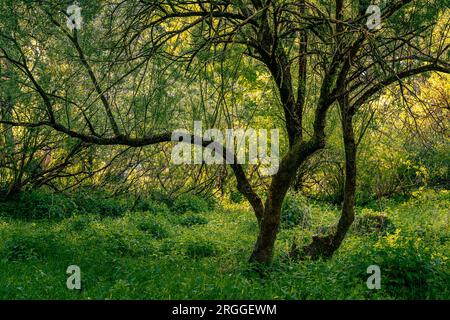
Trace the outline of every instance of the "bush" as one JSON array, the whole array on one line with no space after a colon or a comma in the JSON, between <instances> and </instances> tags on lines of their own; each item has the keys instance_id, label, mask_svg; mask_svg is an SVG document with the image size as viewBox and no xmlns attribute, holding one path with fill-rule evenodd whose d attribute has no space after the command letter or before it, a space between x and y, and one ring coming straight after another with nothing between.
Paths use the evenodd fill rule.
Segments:
<instances>
[{"instance_id":1,"label":"bush","mask_svg":"<svg viewBox=\"0 0 450 320\"><path fill-rule=\"evenodd\" d=\"M160 224L154 221L143 221L138 224L137 227L139 230L150 234L154 239L161 239L166 238L169 236L169 232Z\"/></svg>"},{"instance_id":2,"label":"bush","mask_svg":"<svg viewBox=\"0 0 450 320\"><path fill-rule=\"evenodd\" d=\"M170 211L167 205L163 202L158 202L154 200L148 199L144 199L139 201L137 205L135 207L135 211L144 212L148 212L152 214L168 214L171 212Z\"/></svg>"},{"instance_id":3,"label":"bush","mask_svg":"<svg viewBox=\"0 0 450 320\"><path fill-rule=\"evenodd\" d=\"M230 198L231 202L237 204L242 203L243 199L243 195L237 190L233 189L230 193Z\"/></svg>"},{"instance_id":4,"label":"bush","mask_svg":"<svg viewBox=\"0 0 450 320\"><path fill-rule=\"evenodd\" d=\"M209 210L208 202L200 197L195 195L184 194L177 197L174 202L172 209L175 213L183 214L190 211L196 213L201 212L205 212Z\"/></svg>"},{"instance_id":5,"label":"bush","mask_svg":"<svg viewBox=\"0 0 450 320\"><path fill-rule=\"evenodd\" d=\"M206 241L192 241L187 244L186 250L186 254L191 258L199 258L216 256L218 252L215 245L213 243Z\"/></svg>"},{"instance_id":6,"label":"bush","mask_svg":"<svg viewBox=\"0 0 450 320\"><path fill-rule=\"evenodd\" d=\"M39 258L39 253L35 246L34 239L25 238L21 238L17 237L6 242L3 251L4 251L3 255L7 261L15 261L34 260Z\"/></svg>"},{"instance_id":7,"label":"bush","mask_svg":"<svg viewBox=\"0 0 450 320\"><path fill-rule=\"evenodd\" d=\"M0 203L0 214L4 216L8 216L16 218L29 219L51 219L69 217L76 208L75 203L71 199L64 195L41 191L28 191L20 194L17 199L13 199Z\"/></svg>"},{"instance_id":8,"label":"bush","mask_svg":"<svg viewBox=\"0 0 450 320\"><path fill-rule=\"evenodd\" d=\"M115 217L122 216L127 210L127 206L122 203L119 199L111 198L107 198L101 192L95 191L87 192L82 190L70 195L50 192L43 190L35 190L23 192L15 199L11 199L0 203L0 215L24 219L60 219L70 217L77 213L84 214L97 214L104 217Z\"/></svg>"},{"instance_id":9,"label":"bush","mask_svg":"<svg viewBox=\"0 0 450 320\"><path fill-rule=\"evenodd\" d=\"M104 217L118 217L123 215L127 211L128 207L119 200L121 199L113 198L108 198L107 194L106 194L97 190L86 189L88 190L81 190L76 193L72 196L77 206L77 210L81 213L93 214L97 214Z\"/></svg>"},{"instance_id":10,"label":"bush","mask_svg":"<svg viewBox=\"0 0 450 320\"><path fill-rule=\"evenodd\" d=\"M167 239L162 240L159 250L162 254L166 255L170 255L171 254L176 250L176 246L177 244L175 240L169 238Z\"/></svg>"},{"instance_id":11,"label":"bush","mask_svg":"<svg viewBox=\"0 0 450 320\"><path fill-rule=\"evenodd\" d=\"M208 209L208 210L212 210L216 208L217 207L219 202L218 201L214 196L209 196L211 197L201 198L207 203Z\"/></svg>"},{"instance_id":12,"label":"bush","mask_svg":"<svg viewBox=\"0 0 450 320\"><path fill-rule=\"evenodd\" d=\"M87 216L75 216L70 220L69 225L69 229L76 232L85 230L88 226L91 220L91 218Z\"/></svg>"},{"instance_id":13,"label":"bush","mask_svg":"<svg viewBox=\"0 0 450 320\"><path fill-rule=\"evenodd\" d=\"M131 256L135 254L131 244L128 240L126 235L124 235L120 232L114 232L107 235L104 240L103 244L107 251L108 251L112 254L122 256Z\"/></svg>"},{"instance_id":14,"label":"bush","mask_svg":"<svg viewBox=\"0 0 450 320\"><path fill-rule=\"evenodd\" d=\"M430 289L429 280L438 277L446 278L444 274L437 269L433 262L432 253L431 249L421 244L412 238L402 239L397 238L398 233L394 235L389 235L381 241L381 245L373 254L375 262L380 266L382 274L382 285L389 294L391 296L395 298L410 299L426 299Z\"/></svg>"},{"instance_id":15,"label":"bush","mask_svg":"<svg viewBox=\"0 0 450 320\"><path fill-rule=\"evenodd\" d=\"M445 253L436 251L435 242L430 242L412 233L405 233L398 228L395 232L387 234L377 239L370 239L366 237L363 241L358 242L357 248L353 248L343 259L349 275L356 274L359 283L365 283L368 277L366 271L368 266L375 265L380 266L381 276L381 290L366 290L366 297L376 299L380 297L391 299L448 299L448 285L450 278L449 267L450 263Z\"/></svg>"},{"instance_id":16,"label":"bush","mask_svg":"<svg viewBox=\"0 0 450 320\"><path fill-rule=\"evenodd\" d=\"M173 206L174 201L174 197L166 192L159 190L152 190L149 197L149 200L151 200L156 203L164 204L169 208Z\"/></svg>"},{"instance_id":17,"label":"bush","mask_svg":"<svg viewBox=\"0 0 450 320\"><path fill-rule=\"evenodd\" d=\"M9 240L5 241L2 254L7 261L22 261L35 260L40 259L44 257L55 248L55 243L53 238L47 236L41 237L17 234L12 236Z\"/></svg>"},{"instance_id":18,"label":"bush","mask_svg":"<svg viewBox=\"0 0 450 320\"><path fill-rule=\"evenodd\" d=\"M306 203L304 199L300 197L288 194L285 199L282 206L281 221L281 226L284 228L291 228L297 226L301 226L302 228L306 228L311 226L311 216L310 207Z\"/></svg>"},{"instance_id":19,"label":"bush","mask_svg":"<svg viewBox=\"0 0 450 320\"><path fill-rule=\"evenodd\" d=\"M394 226L390 219L383 213L375 212L369 209L363 209L360 215L356 216L354 224L352 225L352 229L356 234L361 235L377 233L381 233L383 234L389 231L395 230Z\"/></svg>"},{"instance_id":20,"label":"bush","mask_svg":"<svg viewBox=\"0 0 450 320\"><path fill-rule=\"evenodd\" d=\"M180 220L179 224L183 226L190 227L196 225L204 225L208 223L208 220L204 217L198 215L192 214L184 217Z\"/></svg>"},{"instance_id":21,"label":"bush","mask_svg":"<svg viewBox=\"0 0 450 320\"><path fill-rule=\"evenodd\" d=\"M97 210L94 212L102 216L107 217L119 217L123 215L126 211L127 209L119 203L113 199L98 199L97 202Z\"/></svg>"}]
</instances>

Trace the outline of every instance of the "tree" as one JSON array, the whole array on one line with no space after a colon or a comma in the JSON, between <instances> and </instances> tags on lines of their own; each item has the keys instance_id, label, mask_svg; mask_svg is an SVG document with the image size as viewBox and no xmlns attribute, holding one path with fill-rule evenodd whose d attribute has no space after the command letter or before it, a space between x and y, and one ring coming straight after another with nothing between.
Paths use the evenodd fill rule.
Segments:
<instances>
[{"instance_id":1,"label":"tree","mask_svg":"<svg viewBox=\"0 0 450 320\"><path fill-rule=\"evenodd\" d=\"M449 73L448 26L436 33L436 24L446 9L441 0L395 0L381 7L382 29L368 30L365 13L358 1L341 0L329 1L274 1L268 0L178 1L158 0L153 1L99 1L83 6L84 29L71 31L66 27L64 9L55 0L36 3L5 1L0 34L0 58L12 65L20 76L20 80L33 96L39 97L42 113L38 121L26 121L19 112L14 120L2 119L3 124L26 127L46 126L87 143L139 147L172 141L170 129L178 128L180 115L196 116L195 110L189 113L189 94L171 93L174 88L182 89L203 72L207 82L215 86L214 96L223 105L229 89L227 68L241 58L246 65L261 70L271 77L278 97L288 143L277 173L271 177L265 201L254 188L242 164L231 165L239 190L251 204L259 224L259 233L250 261L261 263L270 263L280 221L282 203L301 165L326 145L327 114L334 105L340 106L346 153L346 177L342 215L335 232L324 237L316 237L302 252L314 257L329 256L338 248L353 220L356 173L355 161L356 153L352 123L353 116L364 104L377 98L384 90L406 78L433 71ZM40 49L38 54L31 52L30 44ZM202 93L199 98L203 107L206 95ZM307 113L311 115L312 121L305 121ZM30 69L30 60L38 66ZM212 141L205 141L201 144L205 147Z\"/></svg>"}]
</instances>

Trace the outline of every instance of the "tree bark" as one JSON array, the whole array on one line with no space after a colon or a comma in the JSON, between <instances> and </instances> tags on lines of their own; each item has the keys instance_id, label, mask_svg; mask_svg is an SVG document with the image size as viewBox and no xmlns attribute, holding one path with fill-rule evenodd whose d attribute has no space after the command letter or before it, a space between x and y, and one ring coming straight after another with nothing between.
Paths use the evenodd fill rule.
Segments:
<instances>
[{"instance_id":1,"label":"tree bark","mask_svg":"<svg viewBox=\"0 0 450 320\"><path fill-rule=\"evenodd\" d=\"M281 205L274 208L269 208L265 210L264 217L260 224L260 228L259 233L254 249L250 258L250 262L255 263L267 264L271 263L273 256L273 251L279 227L280 218L281 214Z\"/></svg>"},{"instance_id":2,"label":"tree bark","mask_svg":"<svg viewBox=\"0 0 450 320\"><path fill-rule=\"evenodd\" d=\"M300 250L295 244L291 249L291 257L298 257L303 258L308 256L313 259L324 258L330 258L340 246L354 220L355 216L354 210L356 187L356 156L357 148L355 140L353 125L353 108L349 108L346 102L346 97L340 103L342 114L342 125L346 164L344 194L341 216L334 232L325 236L314 236L312 242Z\"/></svg>"},{"instance_id":3,"label":"tree bark","mask_svg":"<svg viewBox=\"0 0 450 320\"><path fill-rule=\"evenodd\" d=\"M259 222L259 234L252 254L250 258L250 263L270 264L272 260L274 246L279 227L281 215L281 208L287 192L293 181L296 173L301 164L320 149L323 148L323 144L313 141L307 142L297 142L280 163L279 171L273 176L264 208L263 218Z\"/></svg>"}]
</instances>

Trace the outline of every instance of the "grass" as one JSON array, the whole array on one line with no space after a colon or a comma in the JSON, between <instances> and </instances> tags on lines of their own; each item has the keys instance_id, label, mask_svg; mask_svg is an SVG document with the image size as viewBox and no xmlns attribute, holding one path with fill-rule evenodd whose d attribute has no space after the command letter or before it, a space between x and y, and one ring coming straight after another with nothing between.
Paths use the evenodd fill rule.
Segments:
<instances>
[{"instance_id":1,"label":"grass","mask_svg":"<svg viewBox=\"0 0 450 320\"><path fill-rule=\"evenodd\" d=\"M361 233L353 230L335 256L330 261L290 261L285 258L294 237L300 242L307 243L313 233L320 231L320 226L333 224L339 213L336 208L317 203L308 204L311 226L282 229L277 240L275 260L270 271L262 278L250 270L247 262L257 234L257 226L252 213L236 205L194 214L198 223L186 223L183 216L167 213L129 212L119 217L108 217L97 215L73 215L59 220L43 219L36 221L5 217L0 218L0 299L413 299L450 299L450 293L450 254L449 217L450 193L445 191L422 190L412 198L401 203L388 200L375 203L367 208L358 208L358 214L368 211L384 213L392 223L392 228L382 232ZM81 268L82 290L73 291L66 289L67 267L74 264ZM369 290L366 285L367 267L373 264L381 266L381 290Z\"/></svg>"}]
</instances>

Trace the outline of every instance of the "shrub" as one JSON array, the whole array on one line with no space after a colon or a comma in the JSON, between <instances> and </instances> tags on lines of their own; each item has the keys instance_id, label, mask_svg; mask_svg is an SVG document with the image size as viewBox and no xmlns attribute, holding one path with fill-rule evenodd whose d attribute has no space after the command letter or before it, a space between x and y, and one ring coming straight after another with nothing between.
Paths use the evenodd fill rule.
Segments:
<instances>
[{"instance_id":1,"label":"shrub","mask_svg":"<svg viewBox=\"0 0 450 320\"><path fill-rule=\"evenodd\" d=\"M107 217L118 217L123 216L123 215L126 211L127 210L125 206L124 206L116 200L114 199L97 199L96 201L97 205L97 209L93 212L102 216Z\"/></svg>"},{"instance_id":2,"label":"shrub","mask_svg":"<svg viewBox=\"0 0 450 320\"><path fill-rule=\"evenodd\" d=\"M213 243L206 241L200 241L196 240L198 241L192 241L187 244L186 249L186 253L190 258L194 258L211 257L217 255L218 252L216 247Z\"/></svg>"},{"instance_id":3,"label":"shrub","mask_svg":"<svg viewBox=\"0 0 450 320\"><path fill-rule=\"evenodd\" d=\"M210 197L202 198L206 202L208 206L208 210L211 210L215 209L218 205L218 200L213 196L208 196Z\"/></svg>"},{"instance_id":4,"label":"shrub","mask_svg":"<svg viewBox=\"0 0 450 320\"><path fill-rule=\"evenodd\" d=\"M373 254L375 260L382 270L382 285L390 296L405 299L426 299L429 291L429 279L440 276L433 265L432 252L429 248L416 243L415 239L396 240L394 244L388 238L392 239L392 235L387 235L388 240L382 239L383 245L377 250Z\"/></svg>"},{"instance_id":5,"label":"shrub","mask_svg":"<svg viewBox=\"0 0 450 320\"><path fill-rule=\"evenodd\" d=\"M55 248L55 243L53 238L48 236L41 237L17 234L14 234L9 240L5 241L2 254L7 261L21 261L34 260L42 258L45 256Z\"/></svg>"},{"instance_id":6,"label":"shrub","mask_svg":"<svg viewBox=\"0 0 450 320\"><path fill-rule=\"evenodd\" d=\"M0 213L5 216L9 216L17 218L30 219L48 219L63 218L72 214L76 207L75 203L71 199L64 195L41 191L28 191L20 194L17 199L13 199L0 203Z\"/></svg>"},{"instance_id":7,"label":"shrub","mask_svg":"<svg viewBox=\"0 0 450 320\"><path fill-rule=\"evenodd\" d=\"M82 189L78 191L74 194L72 196L77 206L77 210L81 213L91 214L95 214L99 215L103 217L117 217L122 216L126 212L128 208L120 199L108 197L107 193L97 190L93 190L89 188L87 189Z\"/></svg>"},{"instance_id":8,"label":"shrub","mask_svg":"<svg viewBox=\"0 0 450 320\"><path fill-rule=\"evenodd\" d=\"M311 223L311 216L310 207L306 203L304 199L300 197L288 194L284 201L282 206L281 221L281 226L284 228L291 228L296 226L300 226L303 228L310 227Z\"/></svg>"},{"instance_id":9,"label":"shrub","mask_svg":"<svg viewBox=\"0 0 450 320\"><path fill-rule=\"evenodd\" d=\"M26 219L59 219L72 216L76 213L85 214L97 214L103 216L116 217L121 216L127 211L127 207L120 199L108 198L102 192L94 191L89 192L82 190L70 195L50 192L43 190L24 191L15 199L11 199L4 202L0 202L0 215Z\"/></svg>"},{"instance_id":10,"label":"shrub","mask_svg":"<svg viewBox=\"0 0 450 320\"><path fill-rule=\"evenodd\" d=\"M204 225L208 223L208 221L205 217L198 215L192 214L184 217L180 220L179 224L183 226L190 227L196 225Z\"/></svg>"},{"instance_id":11,"label":"shrub","mask_svg":"<svg viewBox=\"0 0 450 320\"><path fill-rule=\"evenodd\" d=\"M171 213L167 205L163 202L159 202L147 198L139 201L135 208L135 211L144 212L148 212L152 214L167 214Z\"/></svg>"},{"instance_id":12,"label":"shrub","mask_svg":"<svg viewBox=\"0 0 450 320\"><path fill-rule=\"evenodd\" d=\"M39 258L39 253L35 246L34 239L24 238L17 238L9 240L5 243L4 252L4 256L7 261L15 261L34 260Z\"/></svg>"},{"instance_id":13,"label":"shrub","mask_svg":"<svg viewBox=\"0 0 450 320\"><path fill-rule=\"evenodd\" d=\"M200 212L204 212L208 211L209 207L207 201L198 196L194 195L186 194L178 196L174 202L172 209L175 213L183 214L189 211L197 213Z\"/></svg>"},{"instance_id":14,"label":"shrub","mask_svg":"<svg viewBox=\"0 0 450 320\"><path fill-rule=\"evenodd\" d=\"M73 231L81 231L85 230L88 226L91 220L91 218L87 216L82 216L79 215L72 217L69 223L69 229Z\"/></svg>"},{"instance_id":15,"label":"shrub","mask_svg":"<svg viewBox=\"0 0 450 320\"><path fill-rule=\"evenodd\" d=\"M174 201L174 197L166 192L159 190L152 190L150 194L149 199L156 203L159 203L164 204L169 208L173 206Z\"/></svg>"},{"instance_id":16,"label":"shrub","mask_svg":"<svg viewBox=\"0 0 450 320\"><path fill-rule=\"evenodd\" d=\"M172 254L175 249L176 251L176 244L177 244L175 240L168 238L170 239L166 239L162 240L159 250L162 254L167 255L168 255Z\"/></svg>"},{"instance_id":17,"label":"shrub","mask_svg":"<svg viewBox=\"0 0 450 320\"><path fill-rule=\"evenodd\" d=\"M360 215L356 216L354 224L352 225L352 229L355 233L360 235L378 233L385 233L389 231L393 231L395 229L393 224L389 218L385 214L373 211L369 209L363 209Z\"/></svg>"},{"instance_id":18,"label":"shrub","mask_svg":"<svg viewBox=\"0 0 450 320\"><path fill-rule=\"evenodd\" d=\"M435 243L430 243L412 233L403 233L398 229L393 233L389 233L375 240L366 237L362 242L358 242L358 248L353 248L344 259L348 275L356 274L359 283L365 283L368 277L366 270L369 265L376 265L380 267L381 273L381 290L366 290L366 297L371 298L384 297L390 299L435 299L441 297L448 297L448 281L450 280L449 263L444 254L438 253L434 247Z\"/></svg>"},{"instance_id":19,"label":"shrub","mask_svg":"<svg viewBox=\"0 0 450 320\"><path fill-rule=\"evenodd\" d=\"M243 195L237 190L233 189L230 193L230 198L231 202L238 204L242 202L243 200Z\"/></svg>"},{"instance_id":20,"label":"shrub","mask_svg":"<svg viewBox=\"0 0 450 320\"><path fill-rule=\"evenodd\" d=\"M108 251L113 254L116 255L116 254L120 256L132 255L134 253L132 248L129 243L120 232L113 232L112 234L108 234L104 240L103 244L107 250Z\"/></svg>"},{"instance_id":21,"label":"shrub","mask_svg":"<svg viewBox=\"0 0 450 320\"><path fill-rule=\"evenodd\" d=\"M141 221L137 226L137 228L141 231L148 233L155 239L161 239L166 238L169 236L169 232L160 224L154 221Z\"/></svg>"}]
</instances>

